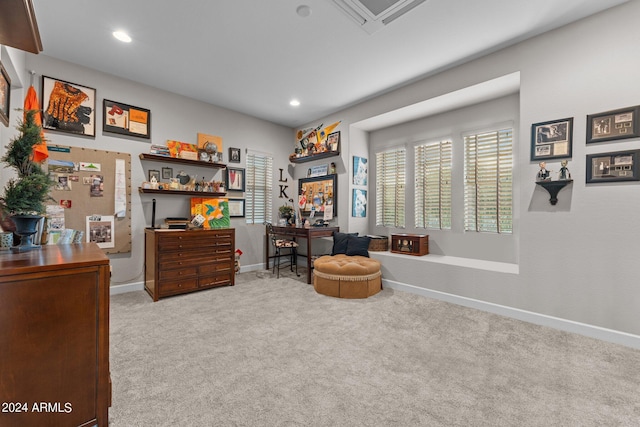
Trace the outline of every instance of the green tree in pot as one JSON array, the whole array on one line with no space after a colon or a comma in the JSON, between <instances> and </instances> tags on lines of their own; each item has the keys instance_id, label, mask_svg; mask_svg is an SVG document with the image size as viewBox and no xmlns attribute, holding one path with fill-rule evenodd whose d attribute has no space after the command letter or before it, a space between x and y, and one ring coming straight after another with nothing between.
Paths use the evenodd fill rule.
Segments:
<instances>
[{"instance_id":1,"label":"green tree in pot","mask_svg":"<svg viewBox=\"0 0 640 427\"><path fill-rule=\"evenodd\" d=\"M21 237L20 245L10 248L14 252L21 252L41 248L33 243L33 236L37 231L37 225L40 220L45 209L45 202L51 199L49 194L52 184L47 174L40 165L32 160L34 147L43 142L41 128L35 121L35 116L39 110L27 110L24 119L17 128L20 133L10 141L2 161L17 171L17 177L10 179L5 187L4 196L0 198L0 205L4 215L10 215L15 225L15 233Z\"/></svg>"}]
</instances>

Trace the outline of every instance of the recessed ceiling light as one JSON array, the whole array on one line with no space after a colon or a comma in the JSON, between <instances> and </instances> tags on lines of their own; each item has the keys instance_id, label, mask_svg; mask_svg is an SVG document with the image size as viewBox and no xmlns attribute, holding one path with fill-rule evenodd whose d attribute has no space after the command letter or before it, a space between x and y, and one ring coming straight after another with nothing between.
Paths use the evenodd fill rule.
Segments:
<instances>
[{"instance_id":1,"label":"recessed ceiling light","mask_svg":"<svg viewBox=\"0 0 640 427\"><path fill-rule=\"evenodd\" d=\"M291 100L289 104L290 104L290 105L295 107L300 105L300 101L296 99L292 99L294 100Z\"/></svg>"},{"instance_id":2,"label":"recessed ceiling light","mask_svg":"<svg viewBox=\"0 0 640 427\"><path fill-rule=\"evenodd\" d=\"M296 13L301 17L307 17L311 15L312 11L312 10L309 6L305 5L301 5L296 9Z\"/></svg>"},{"instance_id":3,"label":"recessed ceiling light","mask_svg":"<svg viewBox=\"0 0 640 427\"><path fill-rule=\"evenodd\" d=\"M115 31L112 33L115 38L123 42L128 43L132 41L131 37L125 32L123 31Z\"/></svg>"}]
</instances>

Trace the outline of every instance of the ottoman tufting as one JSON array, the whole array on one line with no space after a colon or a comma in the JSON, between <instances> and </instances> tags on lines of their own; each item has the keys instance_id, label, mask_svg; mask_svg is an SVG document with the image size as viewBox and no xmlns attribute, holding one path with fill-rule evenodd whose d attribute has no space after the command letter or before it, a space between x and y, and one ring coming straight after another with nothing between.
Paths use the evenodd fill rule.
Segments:
<instances>
[{"instance_id":1,"label":"ottoman tufting","mask_svg":"<svg viewBox=\"0 0 640 427\"><path fill-rule=\"evenodd\" d=\"M364 256L350 256L340 254L331 256L323 256L314 261L314 288L316 292L328 296L344 298L366 298L379 292L382 288L381 279L380 262Z\"/></svg>"}]
</instances>

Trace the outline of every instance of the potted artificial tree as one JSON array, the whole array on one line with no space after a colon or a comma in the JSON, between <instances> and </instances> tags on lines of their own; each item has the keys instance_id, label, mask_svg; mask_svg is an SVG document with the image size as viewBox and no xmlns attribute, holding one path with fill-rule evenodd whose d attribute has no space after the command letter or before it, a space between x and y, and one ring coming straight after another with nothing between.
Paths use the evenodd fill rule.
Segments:
<instances>
[{"instance_id":1,"label":"potted artificial tree","mask_svg":"<svg viewBox=\"0 0 640 427\"><path fill-rule=\"evenodd\" d=\"M45 209L45 202L50 198L49 193L52 183L47 174L38 163L33 161L33 155L34 147L42 143L42 128L35 121L35 116L39 110L27 110L24 120L20 122L17 128L20 133L10 141L2 161L17 171L17 177L10 179L5 187L4 196L0 198L0 207L5 215L10 215L11 220L16 224L14 233L21 237L20 244L11 248L12 252L21 252L41 248L33 243L33 236L37 231L37 225L40 220Z\"/></svg>"}]
</instances>

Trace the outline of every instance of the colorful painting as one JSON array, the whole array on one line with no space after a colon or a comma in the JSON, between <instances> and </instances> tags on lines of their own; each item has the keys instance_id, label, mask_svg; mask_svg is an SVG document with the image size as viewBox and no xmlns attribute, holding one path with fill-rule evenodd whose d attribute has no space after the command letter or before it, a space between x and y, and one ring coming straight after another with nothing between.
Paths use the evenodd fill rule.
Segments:
<instances>
[{"instance_id":1,"label":"colorful painting","mask_svg":"<svg viewBox=\"0 0 640 427\"><path fill-rule=\"evenodd\" d=\"M230 220L229 203L227 198L191 198L191 220L198 215L204 216L203 229L212 229L229 228L231 224Z\"/></svg>"},{"instance_id":2,"label":"colorful painting","mask_svg":"<svg viewBox=\"0 0 640 427\"><path fill-rule=\"evenodd\" d=\"M362 218L366 217L367 194L367 190L356 189L352 189L352 217L357 217Z\"/></svg>"},{"instance_id":3,"label":"colorful painting","mask_svg":"<svg viewBox=\"0 0 640 427\"><path fill-rule=\"evenodd\" d=\"M363 186L367 185L367 169L368 171L367 163L367 159L363 157L353 156L353 184L356 185L363 185Z\"/></svg>"}]
</instances>

